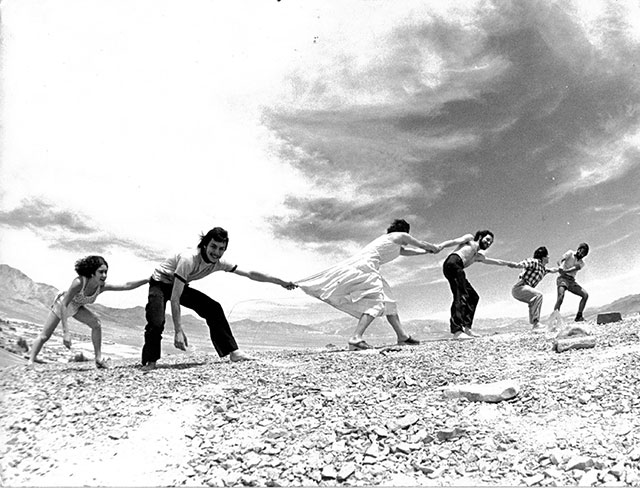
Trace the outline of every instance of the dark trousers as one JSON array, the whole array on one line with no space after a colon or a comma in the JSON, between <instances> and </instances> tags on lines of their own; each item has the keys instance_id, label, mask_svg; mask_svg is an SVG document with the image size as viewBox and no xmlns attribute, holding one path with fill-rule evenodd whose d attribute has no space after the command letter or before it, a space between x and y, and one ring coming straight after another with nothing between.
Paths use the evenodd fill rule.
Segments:
<instances>
[{"instance_id":1,"label":"dark trousers","mask_svg":"<svg viewBox=\"0 0 640 488\"><path fill-rule=\"evenodd\" d=\"M211 340L219 356L222 357L227 355L238 348L230 327L220 304L200 291L185 286L180 300L180 304L195 311L199 316L205 319L209 328ZM173 285L151 280L149 286L148 302L145 309L147 323L145 327L144 344L142 351L142 365L157 361L161 356L161 347L162 333L164 329L166 304L170 300Z\"/></svg>"},{"instance_id":2,"label":"dark trousers","mask_svg":"<svg viewBox=\"0 0 640 488\"><path fill-rule=\"evenodd\" d=\"M452 333L463 331L464 328L471 328L476 308L479 301L479 296L469 282L466 277L462 260L457 254L453 253L448 256L443 265L443 271L444 275L448 281L453 295L453 301L451 307L450 329Z\"/></svg>"}]
</instances>

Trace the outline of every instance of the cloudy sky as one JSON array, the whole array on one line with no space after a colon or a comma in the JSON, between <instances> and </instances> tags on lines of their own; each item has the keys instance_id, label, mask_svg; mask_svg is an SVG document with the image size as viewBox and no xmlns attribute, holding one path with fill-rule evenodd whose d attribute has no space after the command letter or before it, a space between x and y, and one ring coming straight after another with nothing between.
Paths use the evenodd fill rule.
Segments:
<instances>
[{"instance_id":1,"label":"cloudy sky","mask_svg":"<svg viewBox=\"0 0 640 488\"><path fill-rule=\"evenodd\" d=\"M74 275L74 260L97 252L108 259L112 283L148 276L163 257L196 244L199 233L219 224L231 232L227 260L287 279L300 279L344 258L384 232L392 218L407 218L416 237L437 242L488 227L497 236L488 256L518 261L530 256L538 245L547 245L553 261L583 240L592 246L586 268L577 275L596 306L640 291L640 191L640 7L637 1L414 1L260 0L246 2L139 0L2 0L0 216L0 261L20 269L35 280L66 289ZM245 318L315 322L341 316L328 306L296 292L220 273L194 284L221 302L233 320ZM401 318L446 318L451 296L441 271L445 253L435 256L400 258L382 269L398 295ZM526 306L510 298L518 270L475 264L467 273L480 295L479 317L526 316ZM145 304L146 289L102 295L99 302L120 308ZM543 313L550 313L555 297L555 278L547 277L539 287L545 294ZM569 296L562 311L575 312L578 298Z\"/></svg>"}]
</instances>

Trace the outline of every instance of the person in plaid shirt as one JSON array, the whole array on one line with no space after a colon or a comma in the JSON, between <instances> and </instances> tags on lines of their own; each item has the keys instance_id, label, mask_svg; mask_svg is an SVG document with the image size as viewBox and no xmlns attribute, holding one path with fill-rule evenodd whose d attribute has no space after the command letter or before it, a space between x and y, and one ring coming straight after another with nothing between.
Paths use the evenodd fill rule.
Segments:
<instances>
[{"instance_id":1,"label":"person in plaid shirt","mask_svg":"<svg viewBox=\"0 0 640 488\"><path fill-rule=\"evenodd\" d=\"M543 298L543 294L535 289L538 284L547 273L554 273L560 270L557 268L546 268L545 266L549 261L549 257L547 248L543 246L536 249L532 258L528 258L518 263L513 267L524 269L512 289L512 296L521 302L528 303L529 309L529 320L534 330L539 328L540 315Z\"/></svg>"}]
</instances>

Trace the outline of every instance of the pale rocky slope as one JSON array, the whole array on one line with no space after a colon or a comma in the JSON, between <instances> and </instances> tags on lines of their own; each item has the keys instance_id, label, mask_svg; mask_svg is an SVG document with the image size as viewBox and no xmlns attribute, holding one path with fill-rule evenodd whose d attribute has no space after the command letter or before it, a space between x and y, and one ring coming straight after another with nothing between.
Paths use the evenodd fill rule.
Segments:
<instances>
[{"instance_id":1,"label":"pale rocky slope","mask_svg":"<svg viewBox=\"0 0 640 488\"><path fill-rule=\"evenodd\" d=\"M258 361L233 364L205 354L168 357L157 371L142 373L135 359L115 360L113 369L96 371L91 363L52 363L29 369L18 365L0 370L0 435L2 484L9 486L69 486L244 485L248 486L333 485L640 485L640 360L639 319L635 317L614 324L592 325L597 342L596 348L555 353L545 336L525 330L464 342L438 341L411 348L389 348L357 353L325 349L291 350L257 353ZM453 384L506 380L517 380L521 391L515 399L493 405L445 398L443 388Z\"/></svg>"}]
</instances>

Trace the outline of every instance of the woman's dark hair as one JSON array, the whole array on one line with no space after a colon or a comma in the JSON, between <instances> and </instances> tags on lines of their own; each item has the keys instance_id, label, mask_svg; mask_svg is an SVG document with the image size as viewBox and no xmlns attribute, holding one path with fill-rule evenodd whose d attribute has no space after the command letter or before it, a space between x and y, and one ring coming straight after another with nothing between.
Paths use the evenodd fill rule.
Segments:
<instances>
[{"instance_id":1,"label":"woman's dark hair","mask_svg":"<svg viewBox=\"0 0 640 488\"><path fill-rule=\"evenodd\" d=\"M94 275L97 270L101 265L106 265L108 269L108 264L102 256L92 255L80 259L76 261L75 266L75 270L78 275L89 278Z\"/></svg>"},{"instance_id":2,"label":"woman's dark hair","mask_svg":"<svg viewBox=\"0 0 640 488\"><path fill-rule=\"evenodd\" d=\"M536 259L541 259L545 257L548 257L548 251L546 247L545 246L541 246L534 251L533 258Z\"/></svg>"},{"instance_id":3,"label":"woman's dark hair","mask_svg":"<svg viewBox=\"0 0 640 488\"><path fill-rule=\"evenodd\" d=\"M489 235L493 238L495 238L493 232L489 230L478 230L475 235L474 240L475 241L479 241L485 237L485 236Z\"/></svg>"},{"instance_id":4,"label":"woman's dark hair","mask_svg":"<svg viewBox=\"0 0 640 488\"><path fill-rule=\"evenodd\" d=\"M213 240L217 242L224 242L228 246L229 239L228 234L226 230L220 227L215 227L209 231L205 234L200 234L200 241L198 245L198 249L202 249L206 248L209 243Z\"/></svg>"},{"instance_id":5,"label":"woman's dark hair","mask_svg":"<svg viewBox=\"0 0 640 488\"><path fill-rule=\"evenodd\" d=\"M396 232L402 232L409 233L410 229L410 224L403 219L395 219L387 229L387 233Z\"/></svg>"}]
</instances>

